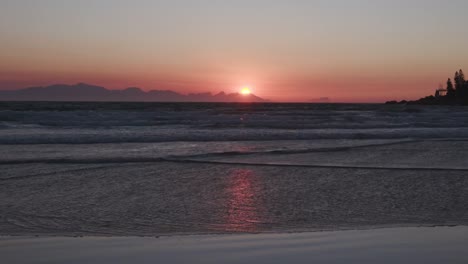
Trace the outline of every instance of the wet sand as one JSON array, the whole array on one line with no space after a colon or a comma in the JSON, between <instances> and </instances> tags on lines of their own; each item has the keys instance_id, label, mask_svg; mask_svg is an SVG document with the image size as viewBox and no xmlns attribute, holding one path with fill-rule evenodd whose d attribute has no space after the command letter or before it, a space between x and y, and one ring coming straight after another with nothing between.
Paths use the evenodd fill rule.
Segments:
<instances>
[{"instance_id":1,"label":"wet sand","mask_svg":"<svg viewBox=\"0 0 468 264\"><path fill-rule=\"evenodd\" d=\"M97 164L28 164L0 166L3 171L0 188L0 235L105 236L155 236L159 235L249 233L336 230L381 227L399 227L449 225L466 225L468 221L468 179L464 171L438 171L302 168L197 164L186 164L167 162L153 163Z\"/></svg>"},{"instance_id":2,"label":"wet sand","mask_svg":"<svg viewBox=\"0 0 468 264\"><path fill-rule=\"evenodd\" d=\"M96 237L74 238L52 237L35 238L27 237L0 237L0 253L3 263L114 263L264 263L426 263L468 263L467 243L468 227L425 227L423 228L395 228L367 230L303 233L228 235L183 236L163 237Z\"/></svg>"}]
</instances>

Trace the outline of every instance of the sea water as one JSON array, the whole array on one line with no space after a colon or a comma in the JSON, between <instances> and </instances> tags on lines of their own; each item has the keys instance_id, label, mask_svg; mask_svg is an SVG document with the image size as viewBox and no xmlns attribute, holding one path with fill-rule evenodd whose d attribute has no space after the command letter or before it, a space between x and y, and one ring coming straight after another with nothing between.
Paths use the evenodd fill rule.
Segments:
<instances>
[{"instance_id":1,"label":"sea water","mask_svg":"<svg viewBox=\"0 0 468 264\"><path fill-rule=\"evenodd\" d=\"M141 235L217 233L334 230L390 226L465 225L468 221L468 108L459 107L352 104L287 104L119 103L0 103L0 235L45 234L66 235Z\"/></svg>"}]
</instances>

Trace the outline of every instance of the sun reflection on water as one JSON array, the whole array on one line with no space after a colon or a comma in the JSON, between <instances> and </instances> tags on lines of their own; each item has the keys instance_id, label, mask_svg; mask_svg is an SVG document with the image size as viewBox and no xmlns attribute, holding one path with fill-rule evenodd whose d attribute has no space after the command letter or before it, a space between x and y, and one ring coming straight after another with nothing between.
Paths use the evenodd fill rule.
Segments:
<instances>
[{"instance_id":1,"label":"sun reflection on water","mask_svg":"<svg viewBox=\"0 0 468 264\"><path fill-rule=\"evenodd\" d=\"M257 198L254 191L255 187L256 175L252 170L244 169L237 169L232 171L228 177L228 186L227 191L229 196L228 205L228 210L226 220L226 231L235 232L254 232L258 231L258 227L261 222L258 213L259 206Z\"/></svg>"}]
</instances>

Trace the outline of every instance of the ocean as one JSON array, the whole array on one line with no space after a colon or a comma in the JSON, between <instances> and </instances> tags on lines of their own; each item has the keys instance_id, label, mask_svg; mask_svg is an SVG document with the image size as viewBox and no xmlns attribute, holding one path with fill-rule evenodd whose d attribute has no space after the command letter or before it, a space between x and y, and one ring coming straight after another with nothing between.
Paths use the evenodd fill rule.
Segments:
<instances>
[{"instance_id":1,"label":"ocean","mask_svg":"<svg viewBox=\"0 0 468 264\"><path fill-rule=\"evenodd\" d=\"M117 236L151 236L185 234L290 232L354 229L367 229L386 227L468 225L468 107L364 104L284 104L266 103L244 104L202 103L76 103L54 102L0 102L0 235Z\"/></svg>"}]
</instances>

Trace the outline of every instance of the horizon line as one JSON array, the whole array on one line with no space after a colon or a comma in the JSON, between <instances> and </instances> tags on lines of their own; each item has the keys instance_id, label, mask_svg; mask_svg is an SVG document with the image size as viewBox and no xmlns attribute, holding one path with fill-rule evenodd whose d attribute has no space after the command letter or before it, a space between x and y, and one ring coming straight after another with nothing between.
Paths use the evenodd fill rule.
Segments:
<instances>
[{"instance_id":1,"label":"horizon line","mask_svg":"<svg viewBox=\"0 0 468 264\"><path fill-rule=\"evenodd\" d=\"M219 94L232 95L240 95L240 92L226 92L222 89L218 92L202 91L189 93L176 91L175 90L167 89L150 88L148 89L137 86L130 86L122 88L111 88L101 85L84 82L78 82L74 83L53 83L46 85L32 85L19 88L9 89L6 87L0 87L0 92L11 92L24 90L32 88L45 88L53 86L76 86L83 85L97 87L110 91L123 91L131 89L139 89L141 92L148 93L152 91L172 92L184 96L207 94L214 96ZM253 93L250 95L256 96L268 101L267 103L308 103L325 104L329 103L344 104L380 104L392 100L390 99L381 98L377 99L375 98L361 99L343 99L333 100L331 97L323 96L323 98L328 98L329 101L320 101L322 97L305 100L279 100L271 99L279 96L263 96ZM104 101L96 100L93 102L117 102L115 101ZM59 100L51 100L51 102L62 102ZM5 102L12 100L2 100L0 97L0 101ZM146 102L144 101L130 101L133 102ZM74 103L78 101L70 101ZM182 102L189 102L187 101L179 101ZM14 101L19 102L23 100Z\"/></svg>"}]
</instances>

